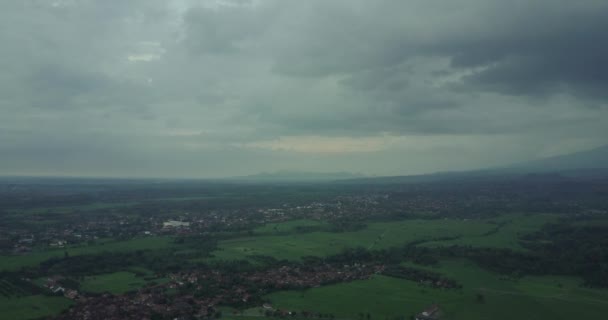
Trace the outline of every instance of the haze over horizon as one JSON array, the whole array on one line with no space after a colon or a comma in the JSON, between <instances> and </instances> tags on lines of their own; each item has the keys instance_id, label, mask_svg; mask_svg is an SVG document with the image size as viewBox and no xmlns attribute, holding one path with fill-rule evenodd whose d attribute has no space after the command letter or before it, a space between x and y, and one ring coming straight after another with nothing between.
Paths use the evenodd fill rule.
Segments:
<instances>
[{"instance_id":1,"label":"haze over horizon","mask_svg":"<svg viewBox=\"0 0 608 320\"><path fill-rule=\"evenodd\" d=\"M129 1L63 0L48 1L16 0L0 2L0 175L52 175L116 177L178 177L211 178L280 171L353 172L369 175L399 175L486 168L584 150L608 144L608 28L608 1L574 1L552 0L525 1L471 0L455 1L323 0L133 0Z\"/></svg>"}]
</instances>

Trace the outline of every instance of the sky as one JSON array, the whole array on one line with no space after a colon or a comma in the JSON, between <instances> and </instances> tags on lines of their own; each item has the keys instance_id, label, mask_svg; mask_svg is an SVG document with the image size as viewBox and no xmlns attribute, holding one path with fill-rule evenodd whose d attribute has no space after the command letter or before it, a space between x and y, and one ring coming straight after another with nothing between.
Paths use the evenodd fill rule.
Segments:
<instances>
[{"instance_id":1,"label":"sky","mask_svg":"<svg viewBox=\"0 0 608 320\"><path fill-rule=\"evenodd\" d=\"M371 175L398 175L492 167L597 147L608 143L608 0L225 0L0 0L0 175L211 178L280 171L349 172Z\"/></svg>"}]
</instances>

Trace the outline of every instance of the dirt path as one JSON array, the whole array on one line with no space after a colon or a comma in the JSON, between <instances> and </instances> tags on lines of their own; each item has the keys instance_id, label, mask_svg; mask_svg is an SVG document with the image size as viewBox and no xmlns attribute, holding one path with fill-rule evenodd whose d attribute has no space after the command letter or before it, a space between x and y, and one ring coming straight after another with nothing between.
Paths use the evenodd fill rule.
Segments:
<instances>
[{"instance_id":1,"label":"dirt path","mask_svg":"<svg viewBox=\"0 0 608 320\"><path fill-rule=\"evenodd\" d=\"M385 231L375 240L374 241L368 248L368 250L374 249L373 248L376 244L378 242L383 239L386 234L387 234L388 230L389 229L385 229Z\"/></svg>"}]
</instances>

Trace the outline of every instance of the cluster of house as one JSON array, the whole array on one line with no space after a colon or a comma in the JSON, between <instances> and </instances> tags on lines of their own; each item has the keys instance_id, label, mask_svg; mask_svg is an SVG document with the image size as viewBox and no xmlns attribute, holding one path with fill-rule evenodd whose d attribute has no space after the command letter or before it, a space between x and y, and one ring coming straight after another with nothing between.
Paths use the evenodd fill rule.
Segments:
<instances>
[{"instance_id":1,"label":"cluster of house","mask_svg":"<svg viewBox=\"0 0 608 320\"><path fill-rule=\"evenodd\" d=\"M106 229L96 229L90 225L98 225L91 221L87 222L79 221L53 226L53 225L40 229L31 230L27 229L15 229L4 234L0 241L0 251L4 253L24 254L30 252L34 248L44 247L47 246L51 248L63 248L69 245L82 243L95 240L99 238L108 236L111 233Z\"/></svg>"},{"instance_id":2,"label":"cluster of house","mask_svg":"<svg viewBox=\"0 0 608 320\"><path fill-rule=\"evenodd\" d=\"M165 318L178 319L183 315L192 315L193 307L189 304L178 300L169 304L166 298L158 297L158 301L149 300L139 296L133 297L125 295L118 296L109 294L105 294L92 298L88 298L70 309L66 312L56 317L57 320L62 319L112 320L131 319L151 320L155 315L161 315Z\"/></svg>"},{"instance_id":3,"label":"cluster of house","mask_svg":"<svg viewBox=\"0 0 608 320\"><path fill-rule=\"evenodd\" d=\"M79 292L74 289L70 289L63 287L60 283L61 278L63 277L57 276L53 277L48 277L44 286L53 293L58 295L62 295L71 300L76 300L80 298Z\"/></svg>"},{"instance_id":4,"label":"cluster of house","mask_svg":"<svg viewBox=\"0 0 608 320\"><path fill-rule=\"evenodd\" d=\"M314 287L331 283L368 279L371 275L381 273L384 269L384 265L349 265L337 266L330 264L304 268L300 267L286 266L252 274L247 278L251 281L266 286L271 286L275 289L288 289Z\"/></svg>"},{"instance_id":5,"label":"cluster of house","mask_svg":"<svg viewBox=\"0 0 608 320\"><path fill-rule=\"evenodd\" d=\"M126 238L140 236L151 236L159 234L172 235L193 235L215 230L234 229L245 229L268 223L275 223L295 219L308 218L329 221L350 216L367 215L376 211L369 208L377 205L383 200L387 199L389 195L379 194L352 196L341 196L329 201L319 202L312 202L306 205L293 205L285 204L279 207L271 208L253 208L221 209L172 215L153 215L145 217L126 217L117 213L81 215L76 219L49 226L43 229L13 228L0 233L0 251L4 253L26 254L36 247L48 246L54 248L59 248L91 242L101 238Z\"/></svg>"},{"instance_id":6,"label":"cluster of house","mask_svg":"<svg viewBox=\"0 0 608 320\"><path fill-rule=\"evenodd\" d=\"M314 318L323 319L321 318L329 319L333 319L336 317L332 314L329 314L325 313L325 314L318 312L317 313L306 310L302 310L298 312L294 310L279 309L275 308L269 303L264 303L260 309L260 314L264 314L267 318L272 317L276 317L283 318L299 316L301 318Z\"/></svg>"},{"instance_id":7,"label":"cluster of house","mask_svg":"<svg viewBox=\"0 0 608 320\"><path fill-rule=\"evenodd\" d=\"M261 301L260 296L272 290L291 288L303 288L314 287L329 283L367 279L373 274L382 272L383 265L322 265L307 268L288 266L261 271L232 274L213 270L204 270L171 274L169 282L141 289L137 292L118 296L107 294L80 298L77 304L56 319L118 320L123 319L150 319L155 315L174 318L186 317L208 318L217 316L217 305L226 305L245 304L255 301ZM277 311L265 304L264 308ZM168 291L174 292L169 298ZM205 292L202 295L196 292Z\"/></svg>"},{"instance_id":8,"label":"cluster of house","mask_svg":"<svg viewBox=\"0 0 608 320\"><path fill-rule=\"evenodd\" d=\"M190 222L185 221L169 220L170 221L163 222L163 229L180 228L189 228L190 226Z\"/></svg>"},{"instance_id":9,"label":"cluster of house","mask_svg":"<svg viewBox=\"0 0 608 320\"><path fill-rule=\"evenodd\" d=\"M436 320L440 319L442 314L439 305L435 304L433 304L427 308L423 311L415 315L414 319L417 320Z\"/></svg>"}]
</instances>

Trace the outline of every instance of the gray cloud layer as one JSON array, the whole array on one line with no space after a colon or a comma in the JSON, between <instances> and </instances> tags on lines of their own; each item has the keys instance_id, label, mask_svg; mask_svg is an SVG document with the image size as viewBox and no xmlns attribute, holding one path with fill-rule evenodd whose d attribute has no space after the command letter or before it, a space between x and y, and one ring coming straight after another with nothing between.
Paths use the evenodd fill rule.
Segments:
<instances>
[{"instance_id":1,"label":"gray cloud layer","mask_svg":"<svg viewBox=\"0 0 608 320\"><path fill-rule=\"evenodd\" d=\"M79 0L18 0L0 2L0 166L0 174L37 174L171 176L209 177L288 169L396 174L482 167L586 148L608 143L608 43L608 2L599 0L572 1L552 0L520 1L361 0L311 1L259 0L243 1Z\"/></svg>"}]
</instances>

